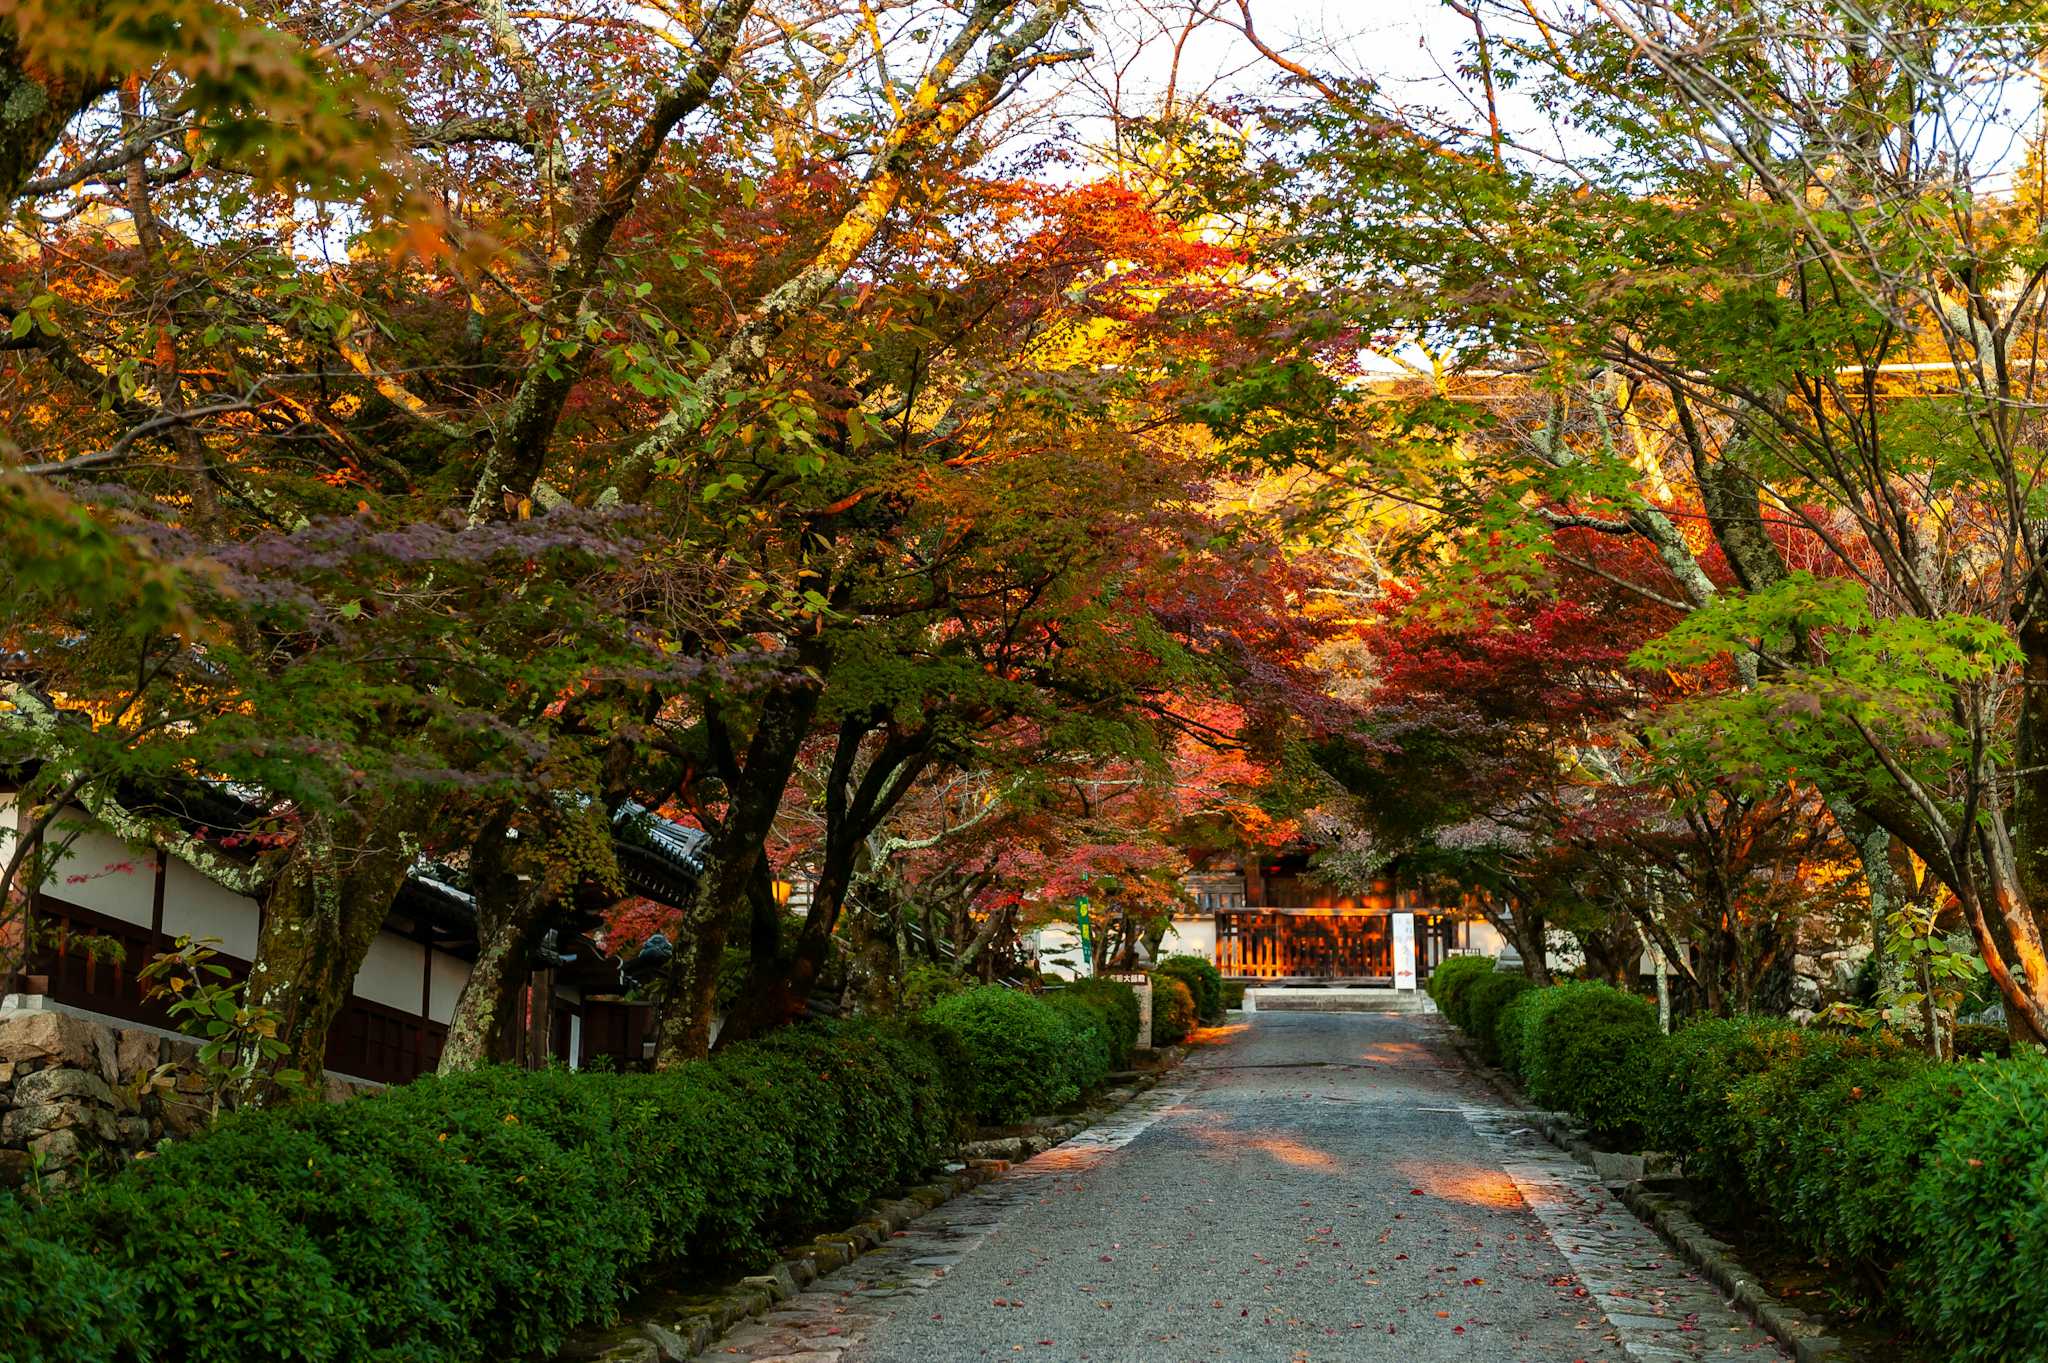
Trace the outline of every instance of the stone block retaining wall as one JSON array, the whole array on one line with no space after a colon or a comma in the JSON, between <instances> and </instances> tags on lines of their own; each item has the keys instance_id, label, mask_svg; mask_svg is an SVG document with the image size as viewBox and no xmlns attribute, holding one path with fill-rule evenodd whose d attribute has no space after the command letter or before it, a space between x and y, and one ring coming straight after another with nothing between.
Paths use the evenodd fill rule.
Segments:
<instances>
[{"instance_id":1,"label":"stone block retaining wall","mask_svg":"<svg viewBox=\"0 0 2048 1363\"><path fill-rule=\"evenodd\" d=\"M40 996L9 995L0 1007L0 1190L34 1183L50 1189L67 1185L86 1165L122 1163L167 1137L186 1135L208 1124L211 1107L204 1079L179 1067L196 1055L197 1043L145 1027L112 1025L52 1006ZM330 1100L350 1096L363 1086L336 1080L327 1085ZM162 1083L151 1082L167 1064Z\"/></svg>"},{"instance_id":2,"label":"stone block retaining wall","mask_svg":"<svg viewBox=\"0 0 2048 1363\"><path fill-rule=\"evenodd\" d=\"M47 1187L64 1186L85 1164L128 1159L167 1135L181 1135L205 1123L209 1109L204 1084L195 1074L173 1075L169 1089L146 1092L158 1067L195 1054L196 1043L175 1041L148 1027L115 1027L46 1005L38 996L9 996L7 1007L0 1007L0 1188L38 1182Z\"/></svg>"}]
</instances>

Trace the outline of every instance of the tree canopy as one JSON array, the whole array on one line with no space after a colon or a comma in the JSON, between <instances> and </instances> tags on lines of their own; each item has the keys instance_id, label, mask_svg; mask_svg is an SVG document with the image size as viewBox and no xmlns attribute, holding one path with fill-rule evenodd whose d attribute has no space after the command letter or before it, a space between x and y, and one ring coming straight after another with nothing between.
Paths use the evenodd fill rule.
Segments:
<instances>
[{"instance_id":1,"label":"tree canopy","mask_svg":"<svg viewBox=\"0 0 2048 1363\"><path fill-rule=\"evenodd\" d=\"M1193 6L1158 30L1227 40L1257 75L1125 94L1129 33L1080 0L726 0L700 5L250 7L194 0L16 0L0 5L0 596L0 749L31 821L75 805L264 902L251 997L280 1016L289 1066L307 1070L405 875L424 862L460 867L479 903L479 962L444 1064L489 1058L531 953L574 904L610 904L614 946L667 932L656 1057L665 1065L798 1015L837 952L897 975L913 929L972 958L1083 895L1157 918L1196 859L1222 846L1314 849L1322 876L1364 884L1395 861L1484 896L1538 971L1560 929L1610 974L1648 945L1715 1011L1781 1003L1801 919L1837 919L1876 947L1886 1008L1933 1013L1932 942L1980 961L2021 1034L2048 1039L2048 768L2040 761L2048 648L2036 376L2044 303L2038 15L1998 4L1470 4L1471 37L1431 109L1254 28L1251 5ZM664 810L706 834L692 902L666 917L624 901L610 830L628 805ZM23 851L6 868L10 906L47 870ZM787 921L773 883L801 869L812 894ZM718 984L741 951L747 987L722 1011ZM195 792L232 792L236 816L199 813Z\"/></svg>"}]
</instances>

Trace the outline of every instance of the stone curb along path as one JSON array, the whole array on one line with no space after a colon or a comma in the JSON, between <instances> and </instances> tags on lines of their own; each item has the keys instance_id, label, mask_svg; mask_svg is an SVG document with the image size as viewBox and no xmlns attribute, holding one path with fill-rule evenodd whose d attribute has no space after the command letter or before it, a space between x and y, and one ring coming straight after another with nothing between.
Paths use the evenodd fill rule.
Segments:
<instances>
[{"instance_id":1,"label":"stone curb along path","mask_svg":"<svg viewBox=\"0 0 2048 1363\"><path fill-rule=\"evenodd\" d=\"M1680 1194L1683 1182L1667 1173L1664 1156L1619 1154L1593 1148L1584 1130L1562 1115L1533 1108L1508 1075L1483 1061L1469 1039L1446 1024L1443 1032L1474 1073L1514 1108L1514 1114L1558 1149L1595 1172L1629 1210L1695 1266L1739 1308L1792 1353L1799 1363L1858 1363L1853 1354L1816 1319L1769 1294L1735 1256L1733 1247L1709 1233ZM1476 1124L1484 1117L1470 1113Z\"/></svg>"},{"instance_id":2,"label":"stone curb along path","mask_svg":"<svg viewBox=\"0 0 2048 1363\"><path fill-rule=\"evenodd\" d=\"M959 1199L1010 1169L1010 1164L1062 1146L1052 1161L1071 1169L1068 1149L1083 1159L1123 1146L1184 1095L1180 1090L1159 1095L1128 1117L1122 1111L1150 1092L1186 1057L1186 1047L1161 1048L1165 1063L1155 1070L1127 1075L1082 1114L1034 1119L1030 1133L966 1143L959 1152L965 1159L899 1198L877 1202L863 1221L784 1251L787 1257L764 1272L712 1290L653 1289L629 1301L622 1322L580 1334L556 1356L560 1363L685 1363L719 1342L731 1353L743 1352L734 1342L765 1331L775 1341L774 1355L791 1363L832 1363L839 1342L868 1319L847 1311L833 1294L816 1310L806 1287L863 1257L864 1279L889 1286L861 1288L863 1296L890 1296L928 1286L996 1226L972 1210L946 1216L944 1226L915 1232L905 1229L936 1208Z\"/></svg>"}]
</instances>

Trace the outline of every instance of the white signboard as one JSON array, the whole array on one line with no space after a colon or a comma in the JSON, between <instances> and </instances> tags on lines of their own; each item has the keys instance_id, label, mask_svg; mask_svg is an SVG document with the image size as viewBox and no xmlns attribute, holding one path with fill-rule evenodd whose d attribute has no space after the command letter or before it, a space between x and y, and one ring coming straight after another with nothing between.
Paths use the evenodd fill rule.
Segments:
<instances>
[{"instance_id":1,"label":"white signboard","mask_svg":"<svg viewBox=\"0 0 2048 1363\"><path fill-rule=\"evenodd\" d=\"M1417 986L1414 927L1414 915L1410 913L1394 913L1392 917L1392 944L1394 985L1399 990L1414 990Z\"/></svg>"}]
</instances>

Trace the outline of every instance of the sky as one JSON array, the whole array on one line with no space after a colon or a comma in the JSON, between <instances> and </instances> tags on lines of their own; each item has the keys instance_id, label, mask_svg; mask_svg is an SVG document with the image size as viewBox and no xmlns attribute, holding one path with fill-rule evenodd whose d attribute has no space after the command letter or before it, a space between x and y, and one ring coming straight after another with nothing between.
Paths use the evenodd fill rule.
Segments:
<instances>
[{"instance_id":1,"label":"sky","mask_svg":"<svg viewBox=\"0 0 2048 1363\"><path fill-rule=\"evenodd\" d=\"M1484 126L1485 110L1472 101L1472 82L1452 79L1459 63L1471 50L1472 25L1440 0L1250 0L1253 23L1262 41L1319 74L1372 78L1386 103L1405 110L1428 109L1461 126ZM1095 60L1055 102L1061 116L1086 118L1112 106L1128 111L1154 109L1172 81L1177 96L1203 95L1215 103L1271 91L1282 73L1232 27L1216 22L1197 29L1176 48L1181 24L1192 6L1212 9L1234 23L1240 19L1236 0L1098 0L1093 7ZM1554 143L1554 136L1528 103L1503 90L1503 112L1517 133Z\"/></svg>"},{"instance_id":2,"label":"sky","mask_svg":"<svg viewBox=\"0 0 2048 1363\"><path fill-rule=\"evenodd\" d=\"M1471 34L1470 26L1438 0L1252 0L1252 17L1260 38L1317 71L1371 76L1390 85L1419 91L1436 83ZM1253 88L1268 82L1274 71L1237 32L1218 24L1197 33L1181 56L1183 84L1213 84L1219 93ZM1168 46L1159 31L1189 7L1183 0L1109 0L1095 10L1112 40L1105 46L1121 49L1137 38L1150 38L1138 74L1161 83L1172 63ZM1238 16L1233 0L1223 0L1222 11L1233 20Z\"/></svg>"},{"instance_id":3,"label":"sky","mask_svg":"<svg viewBox=\"0 0 2048 1363\"><path fill-rule=\"evenodd\" d=\"M1408 112L1431 111L1453 125L1484 127L1487 112L1474 101L1476 81L1453 77L1474 42L1471 22L1440 0L1250 0L1252 17L1262 39L1314 71L1373 78L1385 103ZM1105 71L1123 79L1118 102L1125 109L1145 108L1145 94L1158 95L1176 66L1166 34L1191 7L1211 8L1236 21L1237 0L1097 0L1098 53L1090 78L1103 81ZM1972 165L1980 189L2003 189L2021 163L2024 139L2040 128L2043 88L2048 79L1982 83L1985 73L1973 72L1978 82L1957 96L1975 111L1960 120L1976 132L1941 149ZM1179 92L1204 91L1219 102L1270 87L1277 73L1235 30L1214 23L1188 40L1178 61ZM1543 155L1582 154L1591 149L1587 132L1556 128L1526 98L1505 87L1498 92L1508 140ZM1490 34L1526 28L1518 14L1495 11L1487 19Z\"/></svg>"}]
</instances>

